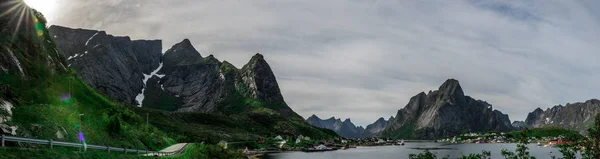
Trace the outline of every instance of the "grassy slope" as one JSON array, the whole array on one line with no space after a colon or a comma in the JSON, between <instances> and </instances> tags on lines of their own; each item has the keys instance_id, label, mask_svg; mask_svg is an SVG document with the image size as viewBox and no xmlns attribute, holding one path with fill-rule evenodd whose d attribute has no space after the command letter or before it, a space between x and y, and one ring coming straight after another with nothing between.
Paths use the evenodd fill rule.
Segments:
<instances>
[{"instance_id":1,"label":"grassy slope","mask_svg":"<svg viewBox=\"0 0 600 159\"><path fill-rule=\"evenodd\" d=\"M88 86L71 70L63 71L58 71L49 66L49 62L56 67L61 63L66 66L64 56L56 52L56 45L45 27L43 17L39 14L40 28L43 32L42 36L29 33L36 31L27 30L19 32L15 35L4 33L0 34L0 46L8 48L12 50L26 72L25 78L13 69L8 73L0 73L0 84L9 86L11 90L0 98L11 101L15 106L13 110L13 120L8 124L18 126L17 133L21 136L45 139L56 139L56 132L64 129L66 132L64 141L78 142L79 114L85 114L82 119L82 127L87 144L108 145L119 147L128 147L144 149L157 149L174 143L174 139L168 138L166 134L154 127L145 127L143 118L136 114L130 107L119 104L106 98ZM72 97L70 100L61 100L61 96L68 94L70 89ZM57 61L48 62L53 55ZM112 120L113 128L108 127ZM0 155L9 155L1 152ZM13 94L7 97L6 94ZM0 156L2 158L7 156Z\"/></svg>"},{"instance_id":2,"label":"grassy slope","mask_svg":"<svg viewBox=\"0 0 600 159\"><path fill-rule=\"evenodd\" d=\"M233 115L215 114L170 112L152 109L141 108L137 108L136 111L139 115L149 113L150 123L164 131L174 134L180 134L176 139L180 142L199 142L204 141L210 143L216 143L221 140L234 141L239 141L256 140L262 137L273 137L278 135L294 137L300 134L314 138L330 138L338 136L333 131L312 127L301 121L286 118L281 116L277 113L270 109L262 108L247 112Z\"/></svg>"},{"instance_id":3,"label":"grassy slope","mask_svg":"<svg viewBox=\"0 0 600 159\"><path fill-rule=\"evenodd\" d=\"M14 148L0 149L0 157L4 159L36 159L42 156L46 159L151 159L154 157L147 156L149 157L139 156L136 154L130 153L128 154L111 152L110 154L106 152L102 151L88 151L84 153L77 153L78 150L73 148L62 148L58 147L54 149L20 149Z\"/></svg>"}]
</instances>

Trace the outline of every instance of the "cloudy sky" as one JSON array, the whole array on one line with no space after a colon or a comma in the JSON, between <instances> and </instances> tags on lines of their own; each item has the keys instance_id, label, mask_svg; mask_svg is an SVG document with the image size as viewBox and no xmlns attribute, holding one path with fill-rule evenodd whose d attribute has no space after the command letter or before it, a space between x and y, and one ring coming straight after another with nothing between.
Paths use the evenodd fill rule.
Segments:
<instances>
[{"instance_id":1,"label":"cloudy sky","mask_svg":"<svg viewBox=\"0 0 600 159\"><path fill-rule=\"evenodd\" d=\"M47 16L50 23L71 27L105 30L113 35L127 35L135 39L163 39L164 50L187 37L204 57L212 53L221 60L227 60L240 67L248 61L253 54L259 52L264 54L274 71L286 100L293 109L305 117L315 114L323 118L334 116L340 118L351 118L357 125L366 125L381 117L389 117L405 106L411 97L422 91L435 90L448 78L455 78L459 80L467 95L489 102L497 109L510 115L511 120L524 120L528 112L540 107L544 109L554 105L585 101L600 96L600 13L600 1L590 0L526 0L522 1L470 0L335 0L322 1L288 0L107 0L99 1L77 0L53 0L57 9Z\"/></svg>"}]
</instances>

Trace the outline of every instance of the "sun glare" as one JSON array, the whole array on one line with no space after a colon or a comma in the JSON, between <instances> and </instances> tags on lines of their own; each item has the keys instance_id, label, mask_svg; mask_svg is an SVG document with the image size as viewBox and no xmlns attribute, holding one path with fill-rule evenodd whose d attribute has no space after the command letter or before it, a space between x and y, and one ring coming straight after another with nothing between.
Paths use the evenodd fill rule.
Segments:
<instances>
[{"instance_id":1,"label":"sun glare","mask_svg":"<svg viewBox=\"0 0 600 159\"><path fill-rule=\"evenodd\" d=\"M37 10L43 14L46 18L47 19L51 19L56 9L56 0L24 0L25 3L32 8L36 9Z\"/></svg>"}]
</instances>

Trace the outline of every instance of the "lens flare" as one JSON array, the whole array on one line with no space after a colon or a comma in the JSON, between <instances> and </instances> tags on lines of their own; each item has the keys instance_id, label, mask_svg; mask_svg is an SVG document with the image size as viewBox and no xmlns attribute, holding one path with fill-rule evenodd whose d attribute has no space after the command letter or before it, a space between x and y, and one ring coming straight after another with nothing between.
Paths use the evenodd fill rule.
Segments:
<instances>
[{"instance_id":1,"label":"lens flare","mask_svg":"<svg viewBox=\"0 0 600 159\"><path fill-rule=\"evenodd\" d=\"M79 132L79 138L81 142L85 143L85 141L84 134L81 132Z\"/></svg>"},{"instance_id":2,"label":"lens flare","mask_svg":"<svg viewBox=\"0 0 600 159\"><path fill-rule=\"evenodd\" d=\"M64 103L69 105L72 104L73 101L72 100L70 93L66 93L68 94L65 94L60 97L61 101L65 102Z\"/></svg>"}]
</instances>

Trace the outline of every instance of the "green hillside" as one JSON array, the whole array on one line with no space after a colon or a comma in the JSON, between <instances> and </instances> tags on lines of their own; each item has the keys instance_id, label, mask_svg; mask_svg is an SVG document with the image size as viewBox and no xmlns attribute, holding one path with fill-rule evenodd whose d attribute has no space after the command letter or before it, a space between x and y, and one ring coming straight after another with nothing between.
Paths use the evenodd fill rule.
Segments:
<instances>
[{"instance_id":1,"label":"green hillside","mask_svg":"<svg viewBox=\"0 0 600 159\"><path fill-rule=\"evenodd\" d=\"M61 140L73 142L79 142L78 134L80 126L87 144L106 145L118 147L127 147L145 149L157 149L176 142L154 126L146 127L144 118L136 114L130 107L114 102L87 86L76 74L73 70L66 69L65 57L59 53L53 40L49 35L45 25L46 21L41 14L24 6L23 14L9 14L0 19L0 24L4 26L0 35L0 45L3 57L2 61L10 61L5 57L15 57L19 60L11 65L19 68L0 72L0 87L4 89L0 93L0 99L13 104L12 117L6 124L19 127L16 131L19 136L34 138ZM19 22L11 20L13 15L23 20ZM83 114L80 125L79 114ZM4 115L9 113L4 111Z\"/></svg>"}]
</instances>

